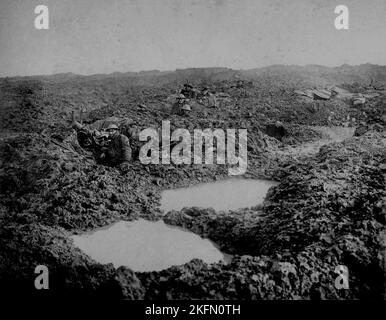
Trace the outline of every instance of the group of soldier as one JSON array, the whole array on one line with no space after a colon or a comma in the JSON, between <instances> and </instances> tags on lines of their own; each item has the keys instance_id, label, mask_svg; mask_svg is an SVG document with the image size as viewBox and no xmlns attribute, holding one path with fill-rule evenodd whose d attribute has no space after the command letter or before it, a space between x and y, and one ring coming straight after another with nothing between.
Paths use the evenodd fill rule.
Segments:
<instances>
[{"instance_id":1,"label":"group of soldier","mask_svg":"<svg viewBox=\"0 0 386 320\"><path fill-rule=\"evenodd\" d=\"M102 127L91 129L85 126L80 122L76 121L74 113L72 114L72 127L76 131L78 141L81 147L91 152L98 163L118 167L123 171L127 171L130 168L132 160L139 156L138 138L138 133L132 128L126 128L124 135L120 131L120 127L115 123L103 123ZM217 102L214 94L210 93L208 88L203 88L201 91L186 83L177 98L173 108L172 113L176 113L182 116L188 116L192 110L190 101L194 100L201 104L210 107L217 107Z\"/></svg>"},{"instance_id":2,"label":"group of soldier","mask_svg":"<svg viewBox=\"0 0 386 320\"><path fill-rule=\"evenodd\" d=\"M195 101L199 104L203 105L210 108L217 108L218 106L217 100L215 95L208 90L207 86L200 90L196 89L192 85L188 84L184 84L184 86L181 90L179 95L178 95L175 103L173 108L173 112L182 116L188 116L192 110L192 104L191 102Z\"/></svg>"},{"instance_id":3,"label":"group of soldier","mask_svg":"<svg viewBox=\"0 0 386 320\"><path fill-rule=\"evenodd\" d=\"M119 167L122 171L126 171L129 169L133 154L129 138L127 136L120 133L118 125L113 123L109 124L106 128L99 129L90 129L75 120L74 112L73 114L72 121L72 126L75 130L77 134L77 138L81 147L91 152L98 163Z\"/></svg>"}]
</instances>

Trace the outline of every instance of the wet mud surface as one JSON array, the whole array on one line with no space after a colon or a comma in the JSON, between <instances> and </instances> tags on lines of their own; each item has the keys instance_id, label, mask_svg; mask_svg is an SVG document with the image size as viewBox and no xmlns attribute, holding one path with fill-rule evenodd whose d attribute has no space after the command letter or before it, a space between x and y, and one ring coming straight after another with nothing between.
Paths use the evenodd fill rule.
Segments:
<instances>
[{"instance_id":1,"label":"wet mud surface","mask_svg":"<svg viewBox=\"0 0 386 320\"><path fill-rule=\"evenodd\" d=\"M230 81L213 82L213 87L230 95L234 99L217 110L197 110L189 119L169 114L167 99L176 84L156 86L129 85L122 80L79 80L1 80L2 101L0 155L0 287L11 295L85 296L113 298L146 299L346 299L382 298L384 294L385 257L386 141L385 123L382 119L385 101L382 95L369 104L365 115L352 107L334 102L319 102L310 106L299 102L287 86L273 88L269 82L235 88ZM245 178L266 178L280 183L270 189L263 204L247 209L223 212L195 207L164 213L160 210L160 195L162 190L186 187L227 178L227 167L223 165L149 165L145 166L136 161L125 174L118 169L97 164L89 154L79 148L68 121L71 112L80 103L87 108L86 124L112 116L126 117L141 128L159 127L164 119L170 120L173 127L193 128L248 128L248 169ZM157 220L192 231L215 242L224 253L234 255L231 263L207 264L199 259L158 272L133 272L130 268L97 263L74 245L71 236L122 220L131 221L138 219ZM355 136L320 144L326 136L314 127L354 127L354 123L347 123L347 116L356 117ZM34 267L45 264L50 270L50 291L44 293L38 292L33 288ZM350 290L337 289L335 267L345 265L350 271ZM313 142L318 145L318 149L302 154L293 151ZM285 128L276 135L266 125L278 122ZM334 118L329 120L327 110L334 110Z\"/></svg>"}]
</instances>

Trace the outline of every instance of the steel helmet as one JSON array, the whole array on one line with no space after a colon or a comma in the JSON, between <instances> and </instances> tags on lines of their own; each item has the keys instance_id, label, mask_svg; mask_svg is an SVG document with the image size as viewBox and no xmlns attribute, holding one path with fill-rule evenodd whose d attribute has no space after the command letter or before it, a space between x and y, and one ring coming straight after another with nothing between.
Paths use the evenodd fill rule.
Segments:
<instances>
[{"instance_id":1,"label":"steel helmet","mask_svg":"<svg viewBox=\"0 0 386 320\"><path fill-rule=\"evenodd\" d=\"M113 129L118 130L118 126L115 124L110 124L106 129L106 130L110 130Z\"/></svg>"},{"instance_id":2,"label":"steel helmet","mask_svg":"<svg viewBox=\"0 0 386 320\"><path fill-rule=\"evenodd\" d=\"M186 98L183 94L179 94L177 98L178 99L185 99Z\"/></svg>"}]
</instances>

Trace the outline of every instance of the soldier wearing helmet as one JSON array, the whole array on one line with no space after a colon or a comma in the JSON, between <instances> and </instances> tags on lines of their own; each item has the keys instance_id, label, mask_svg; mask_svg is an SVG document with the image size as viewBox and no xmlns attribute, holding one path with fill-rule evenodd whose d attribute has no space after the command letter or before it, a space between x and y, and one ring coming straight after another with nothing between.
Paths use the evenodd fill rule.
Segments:
<instances>
[{"instance_id":1,"label":"soldier wearing helmet","mask_svg":"<svg viewBox=\"0 0 386 320\"><path fill-rule=\"evenodd\" d=\"M119 127L115 124L110 124L106 129L110 141L106 149L105 154L105 159L108 163L112 165L121 167L123 169L127 169L132 157L132 152L129 140L126 136L119 133Z\"/></svg>"},{"instance_id":2,"label":"soldier wearing helmet","mask_svg":"<svg viewBox=\"0 0 386 320\"><path fill-rule=\"evenodd\" d=\"M191 106L189 104L185 103L181 108L180 113L183 116L188 116L191 110Z\"/></svg>"},{"instance_id":3,"label":"soldier wearing helmet","mask_svg":"<svg viewBox=\"0 0 386 320\"><path fill-rule=\"evenodd\" d=\"M178 115L185 116L189 114L191 110L191 108L188 102L189 102L189 98L188 100L183 94L179 94L178 98L177 96L177 101L173 108L173 113L177 113Z\"/></svg>"},{"instance_id":4,"label":"soldier wearing helmet","mask_svg":"<svg viewBox=\"0 0 386 320\"><path fill-rule=\"evenodd\" d=\"M176 100L172 107L172 113L175 114L179 114L182 107L183 106L186 99L186 98L183 94L179 94L176 98Z\"/></svg>"}]
</instances>

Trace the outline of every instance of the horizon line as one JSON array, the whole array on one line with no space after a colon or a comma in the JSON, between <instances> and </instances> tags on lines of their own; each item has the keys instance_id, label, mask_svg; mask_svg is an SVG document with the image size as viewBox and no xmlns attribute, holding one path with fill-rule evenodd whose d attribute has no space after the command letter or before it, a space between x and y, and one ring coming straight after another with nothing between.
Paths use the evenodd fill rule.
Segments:
<instances>
[{"instance_id":1,"label":"horizon line","mask_svg":"<svg viewBox=\"0 0 386 320\"><path fill-rule=\"evenodd\" d=\"M382 67L386 67L386 65L375 64L373 63L367 62L353 65L345 63L340 65L330 66L318 64L307 64L303 65L295 64L275 64L267 65L262 67L246 68L235 69L230 67L221 66L203 67L193 67L177 68L173 70L166 70L154 69L135 71L113 71L109 73L100 73L82 74L71 72L73 71L54 73L44 74L22 75L0 76L0 79L10 78L47 77L51 77L61 75L66 75L70 74L74 76L84 77L95 76L101 76L99 75L107 76L117 74L124 74L131 73L136 74L150 72L169 73L186 70L195 69L226 69L234 71L246 71L255 70L278 66L285 67L316 67L321 67L333 69L343 67L345 66L350 67L357 67L367 65Z\"/></svg>"}]
</instances>

